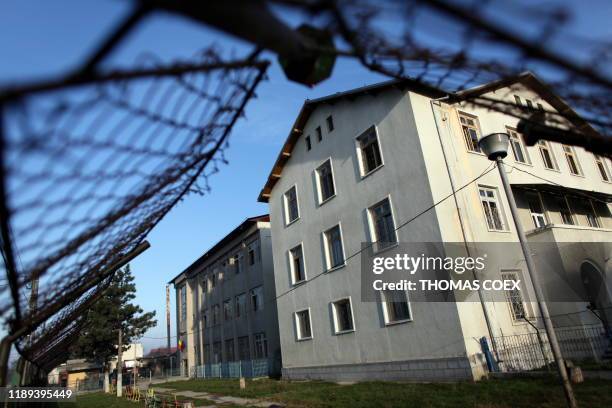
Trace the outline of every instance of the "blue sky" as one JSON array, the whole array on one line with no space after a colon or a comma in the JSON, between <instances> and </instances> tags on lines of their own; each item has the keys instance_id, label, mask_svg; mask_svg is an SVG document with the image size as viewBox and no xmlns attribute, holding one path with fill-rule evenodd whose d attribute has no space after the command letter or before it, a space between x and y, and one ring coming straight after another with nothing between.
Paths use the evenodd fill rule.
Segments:
<instances>
[{"instance_id":1,"label":"blue sky","mask_svg":"<svg viewBox=\"0 0 612 408\"><path fill-rule=\"evenodd\" d=\"M148 237L152 247L131 264L138 290L137 302L146 310L157 310L158 326L148 332L143 341L146 348L165 345L165 283L186 267L207 249L247 217L267 212L267 206L256 202L257 196L299 109L304 100L386 79L369 72L352 60L339 59L331 79L312 89L287 81L275 62L268 71L269 79L258 88L258 99L251 102L246 111L246 118L236 126L231 138L231 146L226 156L230 163L211 179L211 193L205 196L190 196L173 209ZM73 0L55 1L5 0L0 8L0 83L29 79L42 75L58 74L76 65L127 9L128 1L77 1ZM112 57L108 63L115 65L128 65L142 52L151 51L166 60L178 57L187 58L199 50L213 43L225 49L234 49L239 53L251 48L243 43L228 38L210 29L171 16L159 15L146 21ZM594 1L577 8L575 31L611 39L610 7L605 1ZM577 0L566 2L570 6L579 4ZM176 328L172 311L172 334ZM267 55L274 61L274 55Z\"/></svg>"}]
</instances>

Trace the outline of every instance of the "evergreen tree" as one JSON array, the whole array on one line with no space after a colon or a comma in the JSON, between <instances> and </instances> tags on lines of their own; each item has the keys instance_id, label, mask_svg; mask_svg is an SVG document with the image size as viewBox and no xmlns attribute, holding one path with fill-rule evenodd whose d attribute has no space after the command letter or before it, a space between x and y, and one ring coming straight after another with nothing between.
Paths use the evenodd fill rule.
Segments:
<instances>
[{"instance_id":1,"label":"evergreen tree","mask_svg":"<svg viewBox=\"0 0 612 408\"><path fill-rule=\"evenodd\" d=\"M131 343L137 340L150 328L156 326L155 311L144 313L141 307L132 303L135 298L136 286L128 264L125 268L118 270L115 274L109 286L102 296L89 310L86 317L87 321L84 330L80 333L79 338L72 349L72 356L76 358L85 358L90 361L97 362L105 367L105 372L110 359L117 355L118 337L118 329L122 329L123 343L123 352L127 349Z\"/></svg>"}]
</instances>

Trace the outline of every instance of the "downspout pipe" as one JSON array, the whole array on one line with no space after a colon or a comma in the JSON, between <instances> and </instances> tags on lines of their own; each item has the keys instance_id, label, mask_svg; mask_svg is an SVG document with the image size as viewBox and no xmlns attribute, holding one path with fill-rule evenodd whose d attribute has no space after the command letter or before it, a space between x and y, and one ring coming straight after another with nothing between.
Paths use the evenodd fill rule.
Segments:
<instances>
[{"instance_id":1,"label":"downspout pipe","mask_svg":"<svg viewBox=\"0 0 612 408\"><path fill-rule=\"evenodd\" d=\"M459 222L464 245L467 255L471 257L471 252L468 244L467 235L461 211L457 197L455 183L450 168L447 154L445 149L435 108L436 103L440 107L440 103L450 98L448 95L441 98L433 99L430 100L430 104L438 138L443 156L446 169L451 186L454 201ZM496 341L494 336L492 322L488 310L486 306L481 287L478 290L479 303L480 302L486 324L488 333L492 343L493 351L497 360L499 361L499 356ZM473 278L477 279L476 273L473 268L472 271Z\"/></svg>"}]
</instances>

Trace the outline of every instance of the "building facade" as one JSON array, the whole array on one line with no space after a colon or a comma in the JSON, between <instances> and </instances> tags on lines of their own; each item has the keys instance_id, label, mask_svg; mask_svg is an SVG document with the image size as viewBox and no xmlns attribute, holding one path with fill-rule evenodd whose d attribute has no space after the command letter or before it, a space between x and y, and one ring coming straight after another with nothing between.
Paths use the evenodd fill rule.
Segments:
<instances>
[{"instance_id":1,"label":"building facade","mask_svg":"<svg viewBox=\"0 0 612 408\"><path fill-rule=\"evenodd\" d=\"M360 249L364 243L457 242L518 242L497 169L469 183L493 165L478 149L478 138L497 131L511 134L511 152L506 161L513 166L508 173L530 241L558 243L561 248L563 241L599 243L598 250L557 257L575 273L586 267L608 285L612 282L610 265L612 224L608 202L612 196L611 161L576 147L545 142L529 148L516 131L517 118L462 101L477 96L498 98L509 104L526 104L549 112L565 109L566 105L532 74L524 74L511 83L495 83L459 94L452 104L438 92L413 88L406 82L392 81L305 102L258 199L269 204L283 369L285 378L358 379L415 379L419 380L478 379L487 371L479 338L525 333L540 325L535 310L530 282L521 259L494 267L499 275L520 277L525 290L507 293L507 301L457 302L411 302L407 292L399 299L361 302ZM592 313L584 313L589 302L561 302L551 307L551 313L580 324L601 324ZM605 311L610 304L609 285L604 293L597 294L596 304Z\"/></svg>"},{"instance_id":2,"label":"building facade","mask_svg":"<svg viewBox=\"0 0 612 408\"><path fill-rule=\"evenodd\" d=\"M196 368L211 364L255 360L267 360L270 374L280 372L281 360L278 330L269 217L265 215L247 219L171 281L176 289L176 312L180 365L183 375L194 375Z\"/></svg>"}]
</instances>

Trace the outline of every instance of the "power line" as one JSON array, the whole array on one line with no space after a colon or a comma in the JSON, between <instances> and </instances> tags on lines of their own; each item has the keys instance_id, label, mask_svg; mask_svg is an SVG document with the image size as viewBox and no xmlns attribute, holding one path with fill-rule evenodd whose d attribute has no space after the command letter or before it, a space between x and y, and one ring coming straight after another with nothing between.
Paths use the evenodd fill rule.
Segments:
<instances>
[{"instance_id":1,"label":"power line","mask_svg":"<svg viewBox=\"0 0 612 408\"><path fill-rule=\"evenodd\" d=\"M394 230L395 232L411 223L417 219L456 194L469 186L496 168L496 163L492 162L481 174L461 186L444 197L405 221L399 224ZM275 298L264 303L264 305L274 302L280 298L290 293L299 287L302 287L318 278L319 277L328 273L335 268L329 268L314 276L298 286L295 286L275 297ZM349 260L357 256L367 249L371 248L378 241L372 241L357 251L345 258L345 263ZM151 337L143 336L142 338L162 340L168 337ZM185 333L188 334L193 334L199 331L203 331L204 327L199 330L195 330ZM176 336L170 336L172 339L178 337Z\"/></svg>"}]
</instances>

